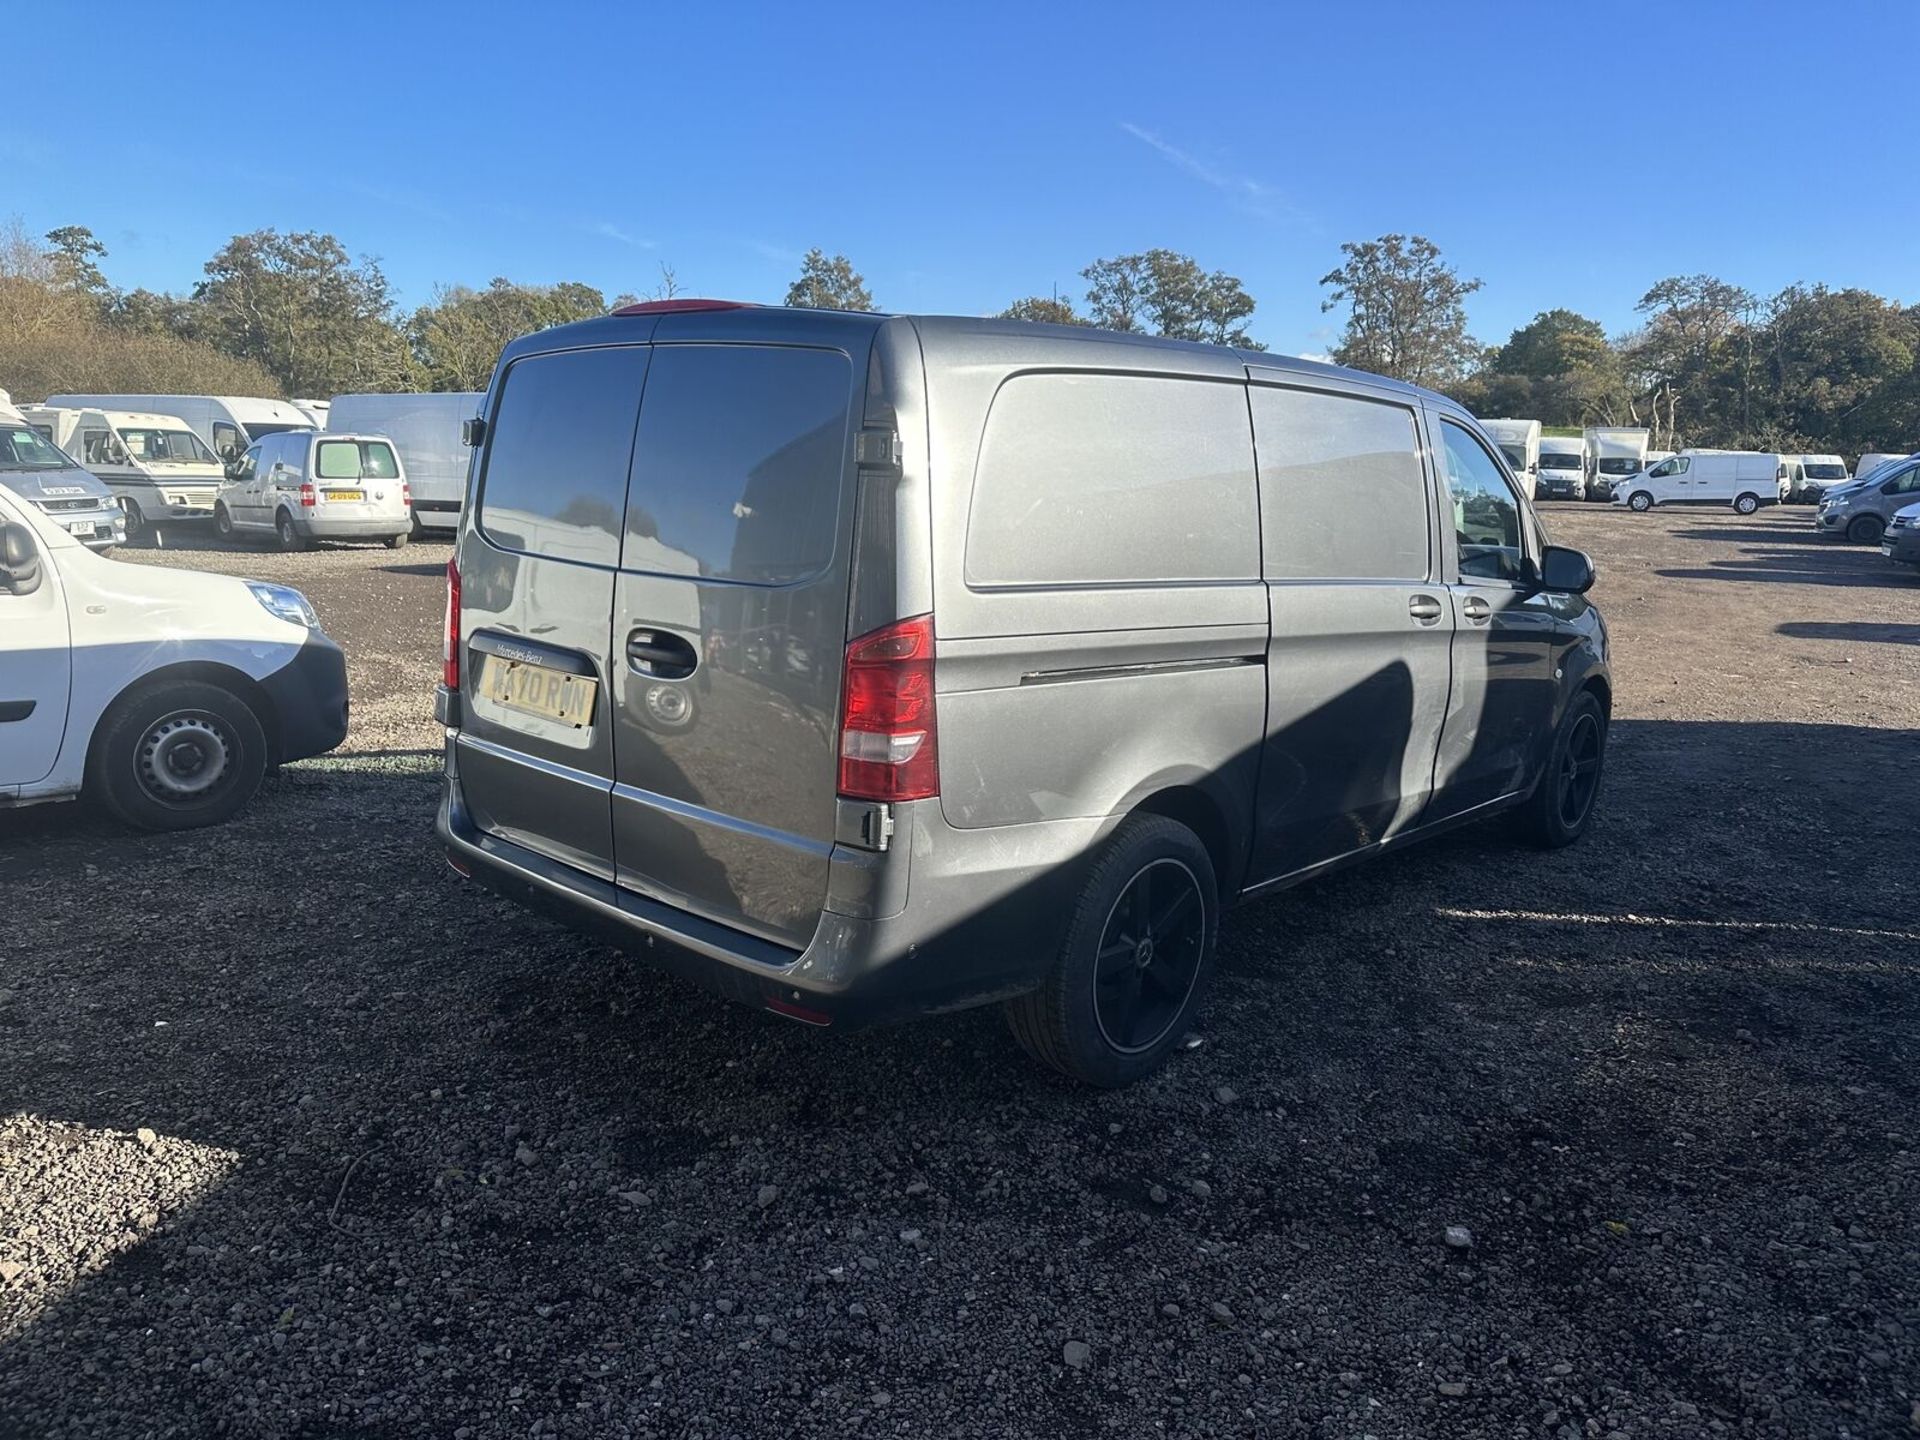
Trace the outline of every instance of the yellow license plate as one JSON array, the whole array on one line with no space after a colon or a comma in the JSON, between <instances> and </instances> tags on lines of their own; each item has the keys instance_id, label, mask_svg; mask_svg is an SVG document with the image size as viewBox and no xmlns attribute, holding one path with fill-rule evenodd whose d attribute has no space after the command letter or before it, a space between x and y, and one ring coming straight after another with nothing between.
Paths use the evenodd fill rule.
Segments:
<instances>
[{"instance_id":1,"label":"yellow license plate","mask_svg":"<svg viewBox=\"0 0 1920 1440\"><path fill-rule=\"evenodd\" d=\"M363 490L327 490L323 492L329 501L364 501L366 497Z\"/></svg>"},{"instance_id":2,"label":"yellow license plate","mask_svg":"<svg viewBox=\"0 0 1920 1440\"><path fill-rule=\"evenodd\" d=\"M481 692L500 706L582 728L592 723L598 680L535 664L488 656L481 679Z\"/></svg>"}]
</instances>

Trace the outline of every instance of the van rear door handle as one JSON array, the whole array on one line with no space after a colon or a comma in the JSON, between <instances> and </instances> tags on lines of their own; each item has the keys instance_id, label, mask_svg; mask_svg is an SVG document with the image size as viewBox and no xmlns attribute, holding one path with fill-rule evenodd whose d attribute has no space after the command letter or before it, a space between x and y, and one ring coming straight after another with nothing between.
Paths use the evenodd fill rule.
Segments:
<instances>
[{"instance_id":1,"label":"van rear door handle","mask_svg":"<svg viewBox=\"0 0 1920 1440\"><path fill-rule=\"evenodd\" d=\"M1414 620L1422 625L1430 626L1438 623L1444 613L1441 602L1433 596L1422 594L1415 594L1409 598L1409 613Z\"/></svg>"},{"instance_id":2,"label":"van rear door handle","mask_svg":"<svg viewBox=\"0 0 1920 1440\"><path fill-rule=\"evenodd\" d=\"M1477 595L1468 595L1462 599L1461 606L1462 614L1470 623L1485 623L1490 617L1493 608L1484 597Z\"/></svg>"},{"instance_id":3,"label":"van rear door handle","mask_svg":"<svg viewBox=\"0 0 1920 1440\"><path fill-rule=\"evenodd\" d=\"M698 655L692 643L680 636L667 631L649 628L634 628L627 638L626 657L630 666L640 672L657 678L680 679L691 675L697 667Z\"/></svg>"}]
</instances>

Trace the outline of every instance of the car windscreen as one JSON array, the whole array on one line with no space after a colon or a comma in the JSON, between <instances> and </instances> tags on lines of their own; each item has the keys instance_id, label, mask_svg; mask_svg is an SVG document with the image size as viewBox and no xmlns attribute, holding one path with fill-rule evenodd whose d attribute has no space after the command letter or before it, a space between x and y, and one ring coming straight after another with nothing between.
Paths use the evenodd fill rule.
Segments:
<instances>
[{"instance_id":1,"label":"car windscreen","mask_svg":"<svg viewBox=\"0 0 1920 1440\"><path fill-rule=\"evenodd\" d=\"M148 464L219 464L214 455L191 430L135 427L116 430L122 443L133 458Z\"/></svg>"},{"instance_id":2,"label":"car windscreen","mask_svg":"<svg viewBox=\"0 0 1920 1440\"><path fill-rule=\"evenodd\" d=\"M1641 462L1630 457L1604 457L1599 460L1597 466L1600 473L1615 475L1625 475L1634 473L1640 468Z\"/></svg>"},{"instance_id":3,"label":"car windscreen","mask_svg":"<svg viewBox=\"0 0 1920 1440\"><path fill-rule=\"evenodd\" d=\"M24 426L0 425L0 471L44 471L78 468L64 453L31 428Z\"/></svg>"},{"instance_id":4,"label":"car windscreen","mask_svg":"<svg viewBox=\"0 0 1920 1440\"><path fill-rule=\"evenodd\" d=\"M295 422L250 422L244 427L252 440L256 441L268 435L315 428L310 424Z\"/></svg>"},{"instance_id":5,"label":"car windscreen","mask_svg":"<svg viewBox=\"0 0 1920 1440\"><path fill-rule=\"evenodd\" d=\"M325 440L318 444L315 465L316 477L321 480L399 479L399 467L391 446L386 441L368 440Z\"/></svg>"}]
</instances>

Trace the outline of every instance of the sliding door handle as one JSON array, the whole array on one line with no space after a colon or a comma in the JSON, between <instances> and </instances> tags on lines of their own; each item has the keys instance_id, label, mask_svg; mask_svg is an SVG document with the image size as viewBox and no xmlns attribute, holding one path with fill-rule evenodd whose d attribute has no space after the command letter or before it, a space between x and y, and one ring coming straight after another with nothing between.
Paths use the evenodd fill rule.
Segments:
<instances>
[{"instance_id":1,"label":"sliding door handle","mask_svg":"<svg viewBox=\"0 0 1920 1440\"><path fill-rule=\"evenodd\" d=\"M1471 623L1480 624L1488 621L1492 613L1492 607L1484 597L1477 595L1466 595L1461 602L1461 610L1465 619Z\"/></svg>"},{"instance_id":2,"label":"sliding door handle","mask_svg":"<svg viewBox=\"0 0 1920 1440\"><path fill-rule=\"evenodd\" d=\"M1409 613L1412 619L1423 626L1431 626L1437 624L1443 616L1444 609L1440 600L1434 596L1423 594L1415 594L1409 598Z\"/></svg>"},{"instance_id":3,"label":"sliding door handle","mask_svg":"<svg viewBox=\"0 0 1920 1440\"><path fill-rule=\"evenodd\" d=\"M647 628L636 628L629 633L626 646L626 658L632 668L644 674L662 679L681 679L691 675L698 665L698 654L692 643L680 636L667 631Z\"/></svg>"}]
</instances>

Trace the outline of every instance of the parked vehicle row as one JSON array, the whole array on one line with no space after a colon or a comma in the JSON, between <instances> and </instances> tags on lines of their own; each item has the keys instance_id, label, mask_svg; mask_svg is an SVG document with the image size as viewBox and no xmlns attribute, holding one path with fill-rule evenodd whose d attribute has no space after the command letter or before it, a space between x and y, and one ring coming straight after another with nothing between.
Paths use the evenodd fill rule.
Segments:
<instances>
[{"instance_id":1,"label":"parked vehicle row","mask_svg":"<svg viewBox=\"0 0 1920 1440\"><path fill-rule=\"evenodd\" d=\"M1828 491L1821 500L1811 521L1816 531L1825 536L1845 539L1857 544L1879 544L1897 513L1920 502L1920 454L1888 460L1852 481Z\"/></svg>"}]
</instances>

